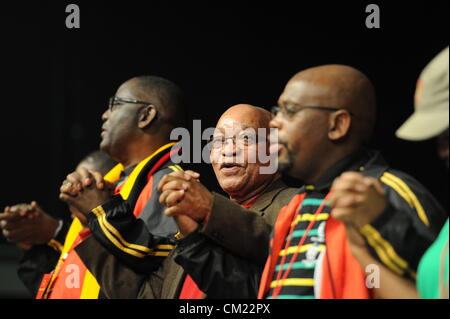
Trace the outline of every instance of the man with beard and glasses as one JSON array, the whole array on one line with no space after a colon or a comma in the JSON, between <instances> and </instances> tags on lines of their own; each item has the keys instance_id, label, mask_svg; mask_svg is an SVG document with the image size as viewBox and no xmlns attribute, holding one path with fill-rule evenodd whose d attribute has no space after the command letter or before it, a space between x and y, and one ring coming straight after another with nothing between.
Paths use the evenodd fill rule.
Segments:
<instances>
[{"instance_id":1,"label":"man with beard and glasses","mask_svg":"<svg viewBox=\"0 0 450 319\"><path fill-rule=\"evenodd\" d=\"M448 260L449 224L447 220L438 237L431 247L426 251L419 264L416 284L411 280L404 278L401 274L387 267L372 256L364 237L369 228L365 227L354 227L354 222L358 220L359 224L380 223L392 224L390 227L396 227L396 217L400 213L386 212L388 198L378 180L355 173L345 173L334 181L333 187L334 191L331 198L332 212L333 217L342 221L347 226L347 232L352 234L349 238L349 243L354 256L364 268L370 265L376 265L380 269L378 296L385 298L416 298L420 297L426 299L449 298ZM436 138L438 143L438 153L445 162L448 170L449 150L449 101L448 97L449 69L449 51L448 46L426 66L418 80L415 99L415 112L398 130L396 134L400 138L412 141L418 141ZM405 245L410 245L414 247L412 242L405 242Z\"/></svg>"}]
</instances>

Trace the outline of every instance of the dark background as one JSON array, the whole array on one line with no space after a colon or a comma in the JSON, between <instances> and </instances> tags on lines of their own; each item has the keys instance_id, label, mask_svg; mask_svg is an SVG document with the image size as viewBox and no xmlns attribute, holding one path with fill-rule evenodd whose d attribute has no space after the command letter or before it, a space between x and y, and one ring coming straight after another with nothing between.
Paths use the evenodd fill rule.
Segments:
<instances>
[{"instance_id":1,"label":"dark background","mask_svg":"<svg viewBox=\"0 0 450 319\"><path fill-rule=\"evenodd\" d=\"M436 154L434 141L415 143L401 141L394 136L395 131L413 111L413 96L416 80L424 66L449 43L449 1L439 1L314 1L273 2L268 4L221 1L211 2L133 1L33 1L6 5L2 2L0 12L1 66L1 121L0 126L2 169L0 208L10 204L36 200L55 215L65 211L64 205L58 201L58 190L61 182L83 156L97 148L100 141L101 114L107 106L107 100L122 82L136 75L149 74L163 76L179 84L187 95L191 119L201 119L203 128L213 126L222 112L234 104L248 103L269 108L275 104L287 80L298 71L313 66L332 63L347 64L358 68L371 78L378 92L379 120L372 146L381 150L393 167L408 172L428 187L448 209L448 177ZM70 3L79 4L81 12L81 29L67 29L65 7ZM371 3L379 4L381 12L381 29L367 29L365 7ZM211 168L203 165L197 168L203 174L203 181L212 189L218 190Z\"/></svg>"}]
</instances>

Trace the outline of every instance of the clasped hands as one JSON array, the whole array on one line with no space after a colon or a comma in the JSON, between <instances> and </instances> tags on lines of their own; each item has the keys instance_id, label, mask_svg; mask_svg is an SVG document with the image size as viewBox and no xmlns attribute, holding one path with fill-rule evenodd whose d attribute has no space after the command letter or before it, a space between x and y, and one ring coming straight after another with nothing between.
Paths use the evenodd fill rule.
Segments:
<instances>
[{"instance_id":1,"label":"clasped hands","mask_svg":"<svg viewBox=\"0 0 450 319\"><path fill-rule=\"evenodd\" d=\"M209 216L213 203L212 195L197 179L201 176L197 173L192 171L187 171L183 172L173 172L163 177L158 185L158 189L161 194L159 199L160 203L166 206L165 214L174 218L182 234L186 235L196 230L200 224ZM76 208L81 212L86 213L98 206L103 204L112 197L115 185L104 180L101 174L97 172L91 172L84 168L80 168L75 172L67 176L60 189L60 198L68 204Z\"/></svg>"},{"instance_id":2,"label":"clasped hands","mask_svg":"<svg viewBox=\"0 0 450 319\"><path fill-rule=\"evenodd\" d=\"M31 248L35 245L45 244L52 239L59 224L59 222L48 214L34 201L29 204L25 203L12 206L8 206L0 214L0 228L3 234L8 241L16 243L22 249L27 250Z\"/></svg>"},{"instance_id":3,"label":"clasped hands","mask_svg":"<svg viewBox=\"0 0 450 319\"><path fill-rule=\"evenodd\" d=\"M198 228L199 224L203 223L206 219L210 215L213 203L213 196L207 188L199 182L200 174L189 170L182 172L173 172L163 177L158 185L158 189L161 194L159 200L161 204L167 207L164 213L168 216L172 216L175 220L181 233L185 236Z\"/></svg>"},{"instance_id":4,"label":"clasped hands","mask_svg":"<svg viewBox=\"0 0 450 319\"><path fill-rule=\"evenodd\" d=\"M383 188L378 180L355 172L346 172L334 180L332 187L333 191L329 199L332 210L332 216L345 224L349 243L354 246L365 246L365 242L359 232L360 228L376 219L384 210L387 205ZM160 193L159 202L166 207L165 214L174 218L182 234L186 235L196 230L201 223L210 215L213 202L213 197L209 190L199 182L200 174L189 170L182 172L173 172L164 176L157 187ZM114 184L104 180L99 172L90 172L84 167L67 176L60 189L60 198L82 212L87 213L96 207L105 203L113 195Z\"/></svg>"},{"instance_id":5,"label":"clasped hands","mask_svg":"<svg viewBox=\"0 0 450 319\"><path fill-rule=\"evenodd\" d=\"M385 193L381 184L377 179L365 176L360 173L354 172L346 172L334 180L332 187L332 193L329 200L332 208L331 214L334 218L343 222L346 227L347 238L352 251L366 249L366 243L359 230L364 226L374 221L377 217L381 215L387 206L387 201L385 197Z\"/></svg>"},{"instance_id":6,"label":"clasped hands","mask_svg":"<svg viewBox=\"0 0 450 319\"><path fill-rule=\"evenodd\" d=\"M105 181L99 172L92 172L84 168L79 168L78 170L68 175L60 188L60 193L59 197L70 206L74 207L85 214L89 212L93 209L103 204L112 197L115 188L115 184Z\"/></svg>"}]
</instances>

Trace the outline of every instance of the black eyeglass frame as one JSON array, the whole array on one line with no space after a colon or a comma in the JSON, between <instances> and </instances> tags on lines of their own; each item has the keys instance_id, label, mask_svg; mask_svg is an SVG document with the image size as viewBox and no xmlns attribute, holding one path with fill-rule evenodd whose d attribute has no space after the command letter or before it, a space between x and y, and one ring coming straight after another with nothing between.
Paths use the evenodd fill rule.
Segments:
<instances>
[{"instance_id":1,"label":"black eyeglass frame","mask_svg":"<svg viewBox=\"0 0 450 319\"><path fill-rule=\"evenodd\" d=\"M108 104L108 108L110 111L111 112L113 111L115 106L117 106L113 103L118 102L122 103L141 104L147 106L153 106L154 109L154 105L152 102L144 101L133 99L117 97L118 96L112 96L109 100Z\"/></svg>"},{"instance_id":2,"label":"black eyeglass frame","mask_svg":"<svg viewBox=\"0 0 450 319\"><path fill-rule=\"evenodd\" d=\"M337 107L319 106L310 106L290 105L285 105L281 107L279 106L274 106L271 108L271 112L273 116L275 116L280 112L284 113L288 116L292 116L293 115L302 109L318 109L322 110L335 112L341 110L346 110L351 116L355 116L353 113L344 108ZM283 110L284 107L284 112Z\"/></svg>"}]
</instances>

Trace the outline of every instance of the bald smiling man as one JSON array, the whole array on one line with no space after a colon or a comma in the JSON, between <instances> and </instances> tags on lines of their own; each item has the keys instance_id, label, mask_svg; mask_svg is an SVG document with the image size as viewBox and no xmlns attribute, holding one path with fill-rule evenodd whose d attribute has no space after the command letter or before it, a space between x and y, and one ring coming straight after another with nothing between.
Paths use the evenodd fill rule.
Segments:
<instances>
[{"instance_id":1,"label":"bald smiling man","mask_svg":"<svg viewBox=\"0 0 450 319\"><path fill-rule=\"evenodd\" d=\"M249 273L260 273L268 252L268 245L271 228L278 212L295 195L295 189L287 187L281 180L281 174L274 172L270 174L260 174L259 169L266 164L251 160L251 154L258 151L258 144L268 153L267 140L258 141L253 134L259 127L268 131L271 114L266 110L254 106L241 104L232 107L223 114L217 125L210 157L214 171L219 183L230 198L210 192L197 180L201 176L191 171L166 175L157 188L162 192L160 202L177 202L166 215L173 215L181 232L185 235L195 233L178 242L186 244L197 242L197 239L204 240L214 239L210 245L218 258L224 258L229 251L254 261L249 267ZM77 247L77 252L90 271L94 274L108 298L126 298L171 299L175 298L192 299L204 298L205 294L200 290L182 268L175 261L172 252L157 272L136 272L130 267L126 267L109 251L95 241L91 241ZM227 279L219 276L214 279L214 285L223 287L223 295L213 297L231 296L237 293L234 291L236 278L230 277L231 283L223 283ZM241 239L239 235L232 241L228 240L229 235L237 228L251 232ZM205 210L200 208L207 202L212 204L212 209L206 221ZM177 209L181 209L192 217L177 215ZM253 249L252 242L261 242L257 250ZM191 193L200 195L193 204ZM129 232L132 232L133 225L129 225ZM167 194L173 191L173 195L167 198Z\"/></svg>"},{"instance_id":2,"label":"bald smiling man","mask_svg":"<svg viewBox=\"0 0 450 319\"><path fill-rule=\"evenodd\" d=\"M414 280L418 262L423 252L432 242L445 219L446 214L429 192L414 179L402 172L391 169L378 152L366 148L375 124L376 105L374 88L366 76L352 67L341 65L325 65L301 71L290 79L273 110L273 118L270 123L270 127L278 129L278 140L272 139L271 152L278 154L278 171L302 180L306 184L299 189L288 205L282 208L277 217L270 243L270 253L260 280L248 259L228 255L226 261L210 247L193 243L186 246L181 252L178 245L176 261L181 264L208 295L220 295L222 287L214 285L217 274L225 278L234 277L236 282L235 297L249 297L259 288L258 297L271 299L358 298L376 297L377 277L376 269L363 269L353 255L354 246L349 246L347 236L355 235L351 227L358 227L365 235L359 239L361 245L368 245L371 254L390 269L407 278ZM380 217L367 224L355 222L346 225L330 216L331 208L328 200L332 192L331 187L334 179L348 170L381 180L388 203ZM235 238L258 251L259 242L249 243L248 230L237 227L225 236L230 242ZM203 264L198 263L200 256L205 256Z\"/></svg>"}]
</instances>

